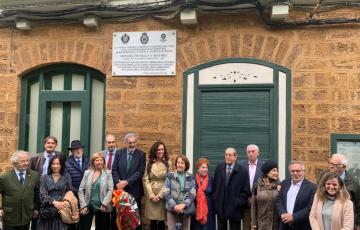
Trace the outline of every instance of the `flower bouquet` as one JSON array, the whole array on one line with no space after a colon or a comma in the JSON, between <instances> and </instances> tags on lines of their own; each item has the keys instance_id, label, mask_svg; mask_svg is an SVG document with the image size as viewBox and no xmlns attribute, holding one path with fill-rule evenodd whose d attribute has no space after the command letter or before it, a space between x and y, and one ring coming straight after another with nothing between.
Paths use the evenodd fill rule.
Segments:
<instances>
[{"instance_id":1,"label":"flower bouquet","mask_svg":"<svg viewBox=\"0 0 360 230\"><path fill-rule=\"evenodd\" d=\"M113 192L113 197L112 202L114 207L115 206L117 210L117 221L116 219L117 226L119 230L126 230L135 229L141 224L140 219L139 210L135 199L132 195L128 193L123 190L117 189L116 188Z\"/></svg>"}]
</instances>

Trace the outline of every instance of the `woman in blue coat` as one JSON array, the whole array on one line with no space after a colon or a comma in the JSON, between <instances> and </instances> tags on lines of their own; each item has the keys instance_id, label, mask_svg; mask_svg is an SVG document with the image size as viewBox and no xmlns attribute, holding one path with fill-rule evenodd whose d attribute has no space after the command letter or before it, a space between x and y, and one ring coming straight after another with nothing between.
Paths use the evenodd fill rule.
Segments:
<instances>
[{"instance_id":1,"label":"woman in blue coat","mask_svg":"<svg viewBox=\"0 0 360 230\"><path fill-rule=\"evenodd\" d=\"M213 179L208 173L209 161L205 158L199 158L196 164L197 173L196 174L196 214L194 224L194 230L215 230L215 215L213 206L212 195L212 183Z\"/></svg>"}]
</instances>

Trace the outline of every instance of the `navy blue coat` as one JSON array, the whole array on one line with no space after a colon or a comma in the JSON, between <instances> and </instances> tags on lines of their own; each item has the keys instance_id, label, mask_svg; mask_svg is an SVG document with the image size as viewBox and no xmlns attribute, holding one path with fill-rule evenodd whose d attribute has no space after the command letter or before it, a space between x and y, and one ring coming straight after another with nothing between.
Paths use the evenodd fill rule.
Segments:
<instances>
[{"instance_id":1,"label":"navy blue coat","mask_svg":"<svg viewBox=\"0 0 360 230\"><path fill-rule=\"evenodd\" d=\"M125 191L130 193L135 199L139 200L144 193L142 179L145 169L145 164L146 160L144 152L138 149L134 150L133 156L130 167L127 173L127 149L125 148L123 149L117 150L113 163L112 168L112 174L114 182L114 189L117 183L121 180L126 180L129 184L125 187Z\"/></svg>"},{"instance_id":2,"label":"navy blue coat","mask_svg":"<svg viewBox=\"0 0 360 230\"><path fill-rule=\"evenodd\" d=\"M75 160L74 156L69 156L69 157L66 162L66 172L70 175L72 182L72 189L73 193L77 196L80 184L84 174L84 171L88 169L90 167L91 163L89 158L87 155L83 154L82 159L82 169L78 168L77 164Z\"/></svg>"},{"instance_id":3,"label":"navy blue coat","mask_svg":"<svg viewBox=\"0 0 360 230\"><path fill-rule=\"evenodd\" d=\"M197 220L196 222L196 215L192 217L192 221L195 227L190 229L201 230L215 230L215 213L214 206L212 198L213 188L213 177L209 175L208 187L207 188L205 191L208 207L208 217L207 222L205 225L201 225ZM198 187L196 183L196 192L198 191Z\"/></svg>"},{"instance_id":4,"label":"navy blue coat","mask_svg":"<svg viewBox=\"0 0 360 230\"><path fill-rule=\"evenodd\" d=\"M249 186L249 175L247 170L236 162L233 169L231 174L227 186L226 183L226 164L225 162L218 165L215 171L213 183L213 198L215 210L217 215L222 219L227 219L235 221L240 221L242 214L242 210L244 206L245 206L250 195Z\"/></svg>"},{"instance_id":5,"label":"navy blue coat","mask_svg":"<svg viewBox=\"0 0 360 230\"><path fill-rule=\"evenodd\" d=\"M280 222L279 230L311 230L311 228L309 220L309 216L313 201L314 195L316 191L316 185L306 179L304 179L302 183L299 191L296 198L293 212L294 224L290 225ZM285 179L281 184L281 188L276 199L276 206L279 216L287 212L286 208L287 206L287 194L289 189L291 185L291 179Z\"/></svg>"}]
</instances>

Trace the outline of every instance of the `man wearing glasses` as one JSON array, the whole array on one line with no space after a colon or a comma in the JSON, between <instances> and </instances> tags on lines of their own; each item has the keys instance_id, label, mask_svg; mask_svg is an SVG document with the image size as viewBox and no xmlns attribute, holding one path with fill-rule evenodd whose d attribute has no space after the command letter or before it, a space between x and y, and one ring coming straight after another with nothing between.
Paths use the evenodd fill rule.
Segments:
<instances>
[{"instance_id":1,"label":"man wearing glasses","mask_svg":"<svg viewBox=\"0 0 360 230\"><path fill-rule=\"evenodd\" d=\"M347 190L349 192L354 205L355 221L355 228L356 230L360 230L360 187L358 181L346 170L348 162L346 158L343 154L333 154L330 159L329 164L329 171L336 173L343 180Z\"/></svg>"},{"instance_id":2,"label":"man wearing glasses","mask_svg":"<svg viewBox=\"0 0 360 230\"><path fill-rule=\"evenodd\" d=\"M291 178L284 180L281 184L281 188L278 195L276 199L276 205L281 221L279 227L280 230L312 230L309 222L309 215L313 200L314 195L316 191L316 185L304 178L305 167L302 161L292 161L289 165L289 169Z\"/></svg>"}]
</instances>

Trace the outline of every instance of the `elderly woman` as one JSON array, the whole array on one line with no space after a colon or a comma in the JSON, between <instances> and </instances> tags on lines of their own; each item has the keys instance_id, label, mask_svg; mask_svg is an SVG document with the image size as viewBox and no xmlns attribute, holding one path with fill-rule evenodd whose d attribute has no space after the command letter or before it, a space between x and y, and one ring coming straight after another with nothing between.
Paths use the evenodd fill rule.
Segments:
<instances>
[{"instance_id":1,"label":"elderly woman","mask_svg":"<svg viewBox=\"0 0 360 230\"><path fill-rule=\"evenodd\" d=\"M166 176L169 170L169 159L167 150L165 145L162 141L157 141L151 146L149 153L149 157L146 168L145 173L143 177L143 182L145 194L145 215L150 221L150 230L165 230L165 207L163 197L164 199L164 192L163 185L164 185Z\"/></svg>"},{"instance_id":2,"label":"elderly woman","mask_svg":"<svg viewBox=\"0 0 360 230\"><path fill-rule=\"evenodd\" d=\"M167 210L167 218L168 230L173 230L177 229L181 224L181 229L186 230L190 230L190 225L191 215L195 215L195 208L194 201L196 194L195 185L195 181L192 175L187 172L190 166L189 161L185 155L181 155L176 158L175 163L175 171L168 173L166 178L164 187L165 206Z\"/></svg>"},{"instance_id":3,"label":"elderly woman","mask_svg":"<svg viewBox=\"0 0 360 230\"><path fill-rule=\"evenodd\" d=\"M71 191L72 187L71 183L71 179L69 175L65 173L65 159L60 155L55 155L50 159L49 164L48 173L41 177L40 188L40 198L41 202L40 215L38 226L38 230L46 230L50 229L55 230L63 230L68 229L68 225L62 222L59 211L65 207L65 204L63 200L64 196L67 191Z\"/></svg>"},{"instance_id":4,"label":"elderly woman","mask_svg":"<svg viewBox=\"0 0 360 230\"><path fill-rule=\"evenodd\" d=\"M208 173L209 161L205 158L199 158L196 164L197 173L195 178L196 182L196 213L194 225L194 230L215 230L215 215L213 207L212 194L212 184L213 178Z\"/></svg>"},{"instance_id":5,"label":"elderly woman","mask_svg":"<svg viewBox=\"0 0 360 230\"><path fill-rule=\"evenodd\" d=\"M263 174L258 180L253 189L253 194L251 200L251 211L252 229L265 230L279 230L279 220L275 204L275 202L278 192L280 189L280 183L278 177L278 167L276 163L272 161L266 161L263 165L261 169Z\"/></svg>"},{"instance_id":6,"label":"elderly woman","mask_svg":"<svg viewBox=\"0 0 360 230\"><path fill-rule=\"evenodd\" d=\"M91 229L92 221L95 214L95 229L99 230L104 228L110 220L107 214L112 211L112 206L111 201L112 197L113 183L112 175L110 170L106 170L105 161L102 152L97 152L92 155L91 160L91 168L84 172L84 176L81 182L78 195L79 199L80 207L80 213L82 216L80 220L80 228L83 230L87 230Z\"/></svg>"},{"instance_id":7,"label":"elderly woman","mask_svg":"<svg viewBox=\"0 0 360 230\"><path fill-rule=\"evenodd\" d=\"M338 175L332 172L328 172L323 175L314 198L309 218L310 220L311 228L314 230L354 230L354 217L353 204L343 182Z\"/></svg>"}]
</instances>

